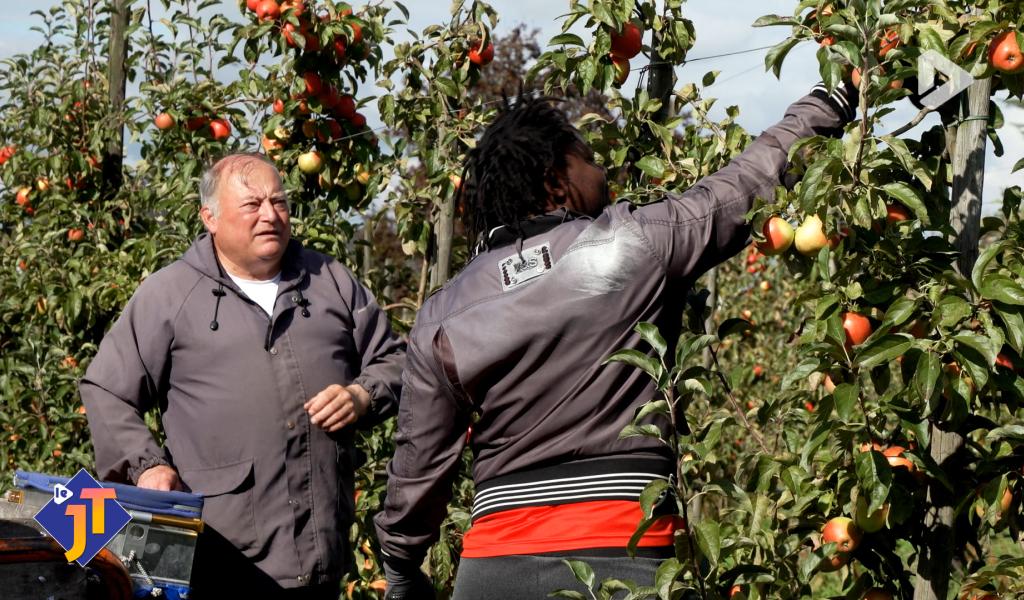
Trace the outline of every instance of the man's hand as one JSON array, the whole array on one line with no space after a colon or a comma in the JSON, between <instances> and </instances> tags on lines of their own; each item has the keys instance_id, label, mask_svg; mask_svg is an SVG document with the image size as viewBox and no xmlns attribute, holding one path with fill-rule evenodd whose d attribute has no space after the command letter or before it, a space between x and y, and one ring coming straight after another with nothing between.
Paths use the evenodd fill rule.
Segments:
<instances>
[{"instance_id":1,"label":"man's hand","mask_svg":"<svg viewBox=\"0 0 1024 600\"><path fill-rule=\"evenodd\" d=\"M137 483L137 487L163 491L183 491L183 486L176 470L169 466L165 465L158 465L145 470L139 477Z\"/></svg>"},{"instance_id":2,"label":"man's hand","mask_svg":"<svg viewBox=\"0 0 1024 600\"><path fill-rule=\"evenodd\" d=\"M432 600L435 596L435 591L429 580L416 564L410 561L389 557L384 557L383 564L387 583L385 600Z\"/></svg>"},{"instance_id":3,"label":"man's hand","mask_svg":"<svg viewBox=\"0 0 1024 600\"><path fill-rule=\"evenodd\" d=\"M332 384L304 404L304 408L310 416L311 423L330 433L336 432L346 426L357 421L359 417L365 414L370 404L370 395L361 385L351 385L346 387L336 384Z\"/></svg>"}]
</instances>

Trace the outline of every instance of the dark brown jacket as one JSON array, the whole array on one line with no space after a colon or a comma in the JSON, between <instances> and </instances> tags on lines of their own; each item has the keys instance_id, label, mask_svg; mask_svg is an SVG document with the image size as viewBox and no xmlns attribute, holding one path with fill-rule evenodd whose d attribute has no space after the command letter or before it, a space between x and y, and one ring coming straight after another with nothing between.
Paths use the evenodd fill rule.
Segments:
<instances>
[{"instance_id":1,"label":"dark brown jacket","mask_svg":"<svg viewBox=\"0 0 1024 600\"><path fill-rule=\"evenodd\" d=\"M385 506L375 519L383 551L397 558L419 561L438 534L473 412L480 416L473 425L474 479L478 483L526 470L599 457L656 456L665 452L662 444L651 438L618 439L638 408L656 393L651 379L640 370L623 363L603 363L617 349L645 347L633 327L640 322L655 322L671 340L678 332L684 294L698 276L741 250L750 238L745 216L756 197L770 198L784 175L789 147L801 137L835 132L846 118L820 91L791 104L783 120L763 133L740 157L682 194L640 207L621 202L605 209L596 219L572 219L521 241L528 269L517 272L518 254L515 243L478 254L465 269L424 304L411 334L396 436L397 451L389 466L389 482Z\"/></svg>"},{"instance_id":2,"label":"dark brown jacket","mask_svg":"<svg viewBox=\"0 0 1024 600\"><path fill-rule=\"evenodd\" d=\"M201 234L182 259L146 278L106 336L80 385L95 448L98 474L102 479L134 482L145 469L158 464L172 464L187 487L205 497L204 520L284 588L340 579L352 556L347 541L353 510L352 427L330 434L311 424L302 404L331 384L361 384L373 397L372 412L359 423L370 424L395 410L405 347L390 330L388 319L368 290L339 262L292 241L284 255L282 277L272 318L243 294L219 266L210 236ZM166 438L165 448L157 444L143 420L142 412L159 405Z\"/></svg>"}]
</instances>

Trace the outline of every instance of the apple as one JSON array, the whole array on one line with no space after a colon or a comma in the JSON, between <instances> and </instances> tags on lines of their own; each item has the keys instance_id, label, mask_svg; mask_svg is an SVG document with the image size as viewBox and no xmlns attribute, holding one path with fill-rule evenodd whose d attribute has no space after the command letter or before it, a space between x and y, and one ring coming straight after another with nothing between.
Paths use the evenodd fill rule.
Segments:
<instances>
[{"instance_id":1,"label":"apple","mask_svg":"<svg viewBox=\"0 0 1024 600\"><path fill-rule=\"evenodd\" d=\"M282 99L276 99L273 104L273 109L274 113L279 114L283 114L285 111L285 105Z\"/></svg>"},{"instance_id":2,"label":"apple","mask_svg":"<svg viewBox=\"0 0 1024 600\"><path fill-rule=\"evenodd\" d=\"M351 125L358 130L363 129L366 125L366 120L365 116L357 112L350 120Z\"/></svg>"},{"instance_id":3,"label":"apple","mask_svg":"<svg viewBox=\"0 0 1024 600\"><path fill-rule=\"evenodd\" d=\"M355 174L355 180L361 184L364 185L368 184L370 177L370 173L361 163L357 163L353 166L353 170Z\"/></svg>"},{"instance_id":4,"label":"apple","mask_svg":"<svg viewBox=\"0 0 1024 600\"><path fill-rule=\"evenodd\" d=\"M614 85L617 87L621 86L627 79L630 73L630 64L628 59L613 56L611 61L614 69Z\"/></svg>"},{"instance_id":5,"label":"apple","mask_svg":"<svg viewBox=\"0 0 1024 600\"><path fill-rule=\"evenodd\" d=\"M0 148L0 165L2 165L14 155L16 150L16 147L12 145Z\"/></svg>"},{"instance_id":6,"label":"apple","mask_svg":"<svg viewBox=\"0 0 1024 600\"><path fill-rule=\"evenodd\" d=\"M905 448L898 446L892 446L884 449L882 452L891 468L904 468L911 472L917 469L913 462L904 456Z\"/></svg>"},{"instance_id":7,"label":"apple","mask_svg":"<svg viewBox=\"0 0 1024 600\"><path fill-rule=\"evenodd\" d=\"M39 177L36 181L36 187L39 192L45 192L50 189L50 180L46 177Z\"/></svg>"},{"instance_id":8,"label":"apple","mask_svg":"<svg viewBox=\"0 0 1024 600\"><path fill-rule=\"evenodd\" d=\"M814 21L814 23L810 28L814 36L815 41L818 41L820 46L832 46L836 41L834 37L830 35L821 35L820 21L816 10L812 10L807 17L807 21ZM821 16L826 17L832 15L834 11L830 4L822 8Z\"/></svg>"},{"instance_id":9,"label":"apple","mask_svg":"<svg viewBox=\"0 0 1024 600\"><path fill-rule=\"evenodd\" d=\"M863 533L849 517L835 517L826 522L822 531L822 543L836 543L835 554L826 558L825 565L822 570L835 570L846 564L849 560L849 555L859 546Z\"/></svg>"},{"instance_id":10,"label":"apple","mask_svg":"<svg viewBox=\"0 0 1024 600\"><path fill-rule=\"evenodd\" d=\"M851 81L855 87L860 88L862 77L861 72L859 68L854 68L851 73ZM903 80L892 80L889 84L888 88L895 90L903 87ZM880 66L879 71L879 75L884 75L885 71Z\"/></svg>"},{"instance_id":11,"label":"apple","mask_svg":"<svg viewBox=\"0 0 1024 600\"><path fill-rule=\"evenodd\" d=\"M80 228L72 228L67 231L67 239L72 242L76 242L81 241L84 237L84 230Z\"/></svg>"},{"instance_id":12,"label":"apple","mask_svg":"<svg viewBox=\"0 0 1024 600\"><path fill-rule=\"evenodd\" d=\"M18 206L22 206L22 207L30 205L30 200L31 188L27 186L22 186L16 194L16 198L15 202Z\"/></svg>"},{"instance_id":13,"label":"apple","mask_svg":"<svg viewBox=\"0 0 1024 600\"><path fill-rule=\"evenodd\" d=\"M762 281L759 283L759 287L762 292L766 292L770 290L771 288L771 283L768 281Z\"/></svg>"},{"instance_id":14,"label":"apple","mask_svg":"<svg viewBox=\"0 0 1024 600\"><path fill-rule=\"evenodd\" d=\"M759 378L763 376L764 372L764 368L759 364L755 364L752 369L752 371L754 378Z\"/></svg>"},{"instance_id":15,"label":"apple","mask_svg":"<svg viewBox=\"0 0 1024 600\"><path fill-rule=\"evenodd\" d=\"M494 45L489 41L486 47L481 50L481 46L482 40L476 40L469 50L468 55L470 62L478 66L485 66L494 60Z\"/></svg>"},{"instance_id":16,"label":"apple","mask_svg":"<svg viewBox=\"0 0 1024 600\"><path fill-rule=\"evenodd\" d=\"M262 0L246 0L246 5L249 10L253 12L257 12L259 6Z\"/></svg>"},{"instance_id":17,"label":"apple","mask_svg":"<svg viewBox=\"0 0 1024 600\"><path fill-rule=\"evenodd\" d=\"M643 31L639 26L632 22L626 22L620 32L611 31L611 54L616 57L627 59L631 59L641 52L642 46Z\"/></svg>"},{"instance_id":18,"label":"apple","mask_svg":"<svg viewBox=\"0 0 1024 600\"><path fill-rule=\"evenodd\" d=\"M829 243L824 233L823 224L820 218L816 215L808 215L795 232L794 241L797 251L806 256L816 256L820 249L824 247Z\"/></svg>"},{"instance_id":19,"label":"apple","mask_svg":"<svg viewBox=\"0 0 1024 600\"><path fill-rule=\"evenodd\" d=\"M1020 73L1024 68L1024 59L1016 38L1016 31L1010 30L997 35L991 42L988 51L989 64L998 71L1009 74Z\"/></svg>"},{"instance_id":20,"label":"apple","mask_svg":"<svg viewBox=\"0 0 1024 600\"><path fill-rule=\"evenodd\" d=\"M336 57L339 62L345 59L346 53L346 49L347 45L345 40L343 36L339 36L334 39L332 44Z\"/></svg>"},{"instance_id":21,"label":"apple","mask_svg":"<svg viewBox=\"0 0 1024 600\"><path fill-rule=\"evenodd\" d=\"M173 116L165 112L155 116L154 123L157 128L161 130L166 130L174 126L175 122Z\"/></svg>"},{"instance_id":22,"label":"apple","mask_svg":"<svg viewBox=\"0 0 1024 600\"><path fill-rule=\"evenodd\" d=\"M229 137L231 130L230 124L227 120L220 118L211 120L210 125L211 134L214 140L222 140Z\"/></svg>"},{"instance_id":23,"label":"apple","mask_svg":"<svg viewBox=\"0 0 1024 600\"><path fill-rule=\"evenodd\" d=\"M281 3L280 7L282 14L290 10L291 10L295 17L299 17L304 14L306 9L304 0L286 0Z\"/></svg>"},{"instance_id":24,"label":"apple","mask_svg":"<svg viewBox=\"0 0 1024 600\"><path fill-rule=\"evenodd\" d=\"M290 47L297 47L297 43L295 40L295 33L304 36L307 34L306 28L301 24L297 27L289 21L282 26L282 33L287 45Z\"/></svg>"},{"instance_id":25,"label":"apple","mask_svg":"<svg viewBox=\"0 0 1024 600\"><path fill-rule=\"evenodd\" d=\"M299 169L306 174L312 174L319 173L323 166L323 161L319 152L315 150L311 150L300 155L297 160Z\"/></svg>"},{"instance_id":26,"label":"apple","mask_svg":"<svg viewBox=\"0 0 1024 600\"><path fill-rule=\"evenodd\" d=\"M335 105L334 110L338 116L347 120L352 120L356 114L356 107L354 98L351 95L345 94L340 96L337 104Z\"/></svg>"},{"instance_id":27,"label":"apple","mask_svg":"<svg viewBox=\"0 0 1024 600\"><path fill-rule=\"evenodd\" d=\"M836 390L836 385L830 373L825 373L823 380L823 386L827 394L832 394Z\"/></svg>"},{"instance_id":28,"label":"apple","mask_svg":"<svg viewBox=\"0 0 1024 600\"><path fill-rule=\"evenodd\" d=\"M459 190L462 185L462 181L461 176L453 173L449 175L449 180L455 190Z\"/></svg>"},{"instance_id":29,"label":"apple","mask_svg":"<svg viewBox=\"0 0 1024 600\"><path fill-rule=\"evenodd\" d=\"M205 126L209 121L209 119L205 117L191 117L186 120L186 129L190 131L195 131L200 129Z\"/></svg>"},{"instance_id":30,"label":"apple","mask_svg":"<svg viewBox=\"0 0 1024 600\"><path fill-rule=\"evenodd\" d=\"M261 20L273 20L280 17L281 11L280 5L274 0L263 0L257 7L256 11L257 17Z\"/></svg>"},{"instance_id":31,"label":"apple","mask_svg":"<svg viewBox=\"0 0 1024 600\"><path fill-rule=\"evenodd\" d=\"M783 253L790 248L794 240L795 233L793 227L784 218L777 216L773 216L764 222L762 229L762 233L765 238L765 242L757 242L756 248L766 255L777 255ZM751 255L756 262L757 255Z\"/></svg>"},{"instance_id":32,"label":"apple","mask_svg":"<svg viewBox=\"0 0 1024 600\"><path fill-rule=\"evenodd\" d=\"M845 340L847 349L862 343L870 336L873 330L872 326L868 318L856 312L846 312L843 316L843 327L845 334Z\"/></svg>"},{"instance_id":33,"label":"apple","mask_svg":"<svg viewBox=\"0 0 1024 600\"><path fill-rule=\"evenodd\" d=\"M899 29L891 28L885 31L881 36L878 54L877 55L880 60L884 58L888 53L900 45Z\"/></svg>"},{"instance_id":34,"label":"apple","mask_svg":"<svg viewBox=\"0 0 1024 600\"><path fill-rule=\"evenodd\" d=\"M352 46L358 45L362 42L363 38L362 28L360 24L352 21L349 25L353 31L351 43ZM490 58L486 60L483 64L488 64L492 58L493 60L493 45L489 43L487 48L485 50L485 54L489 49L490 53Z\"/></svg>"},{"instance_id":35,"label":"apple","mask_svg":"<svg viewBox=\"0 0 1024 600\"><path fill-rule=\"evenodd\" d=\"M306 121L302 123L301 129L304 135L307 139L311 139L315 137L317 132L316 124L312 121Z\"/></svg>"},{"instance_id":36,"label":"apple","mask_svg":"<svg viewBox=\"0 0 1024 600\"><path fill-rule=\"evenodd\" d=\"M855 519L856 525L865 532L870 533L877 532L885 526L890 507L888 503L883 504L880 508L870 513L868 512L869 506L868 499L863 495L859 495L857 501L856 506Z\"/></svg>"},{"instance_id":37,"label":"apple","mask_svg":"<svg viewBox=\"0 0 1024 600\"><path fill-rule=\"evenodd\" d=\"M913 217L909 210L901 204L897 203L892 203L887 205L887 215L886 219L888 224L894 224L902 221L911 220Z\"/></svg>"},{"instance_id":38,"label":"apple","mask_svg":"<svg viewBox=\"0 0 1024 600\"><path fill-rule=\"evenodd\" d=\"M307 96L313 97L317 96L322 92L323 88L322 82L320 77L318 74L311 72L307 72L302 75L305 86L305 91Z\"/></svg>"}]
</instances>

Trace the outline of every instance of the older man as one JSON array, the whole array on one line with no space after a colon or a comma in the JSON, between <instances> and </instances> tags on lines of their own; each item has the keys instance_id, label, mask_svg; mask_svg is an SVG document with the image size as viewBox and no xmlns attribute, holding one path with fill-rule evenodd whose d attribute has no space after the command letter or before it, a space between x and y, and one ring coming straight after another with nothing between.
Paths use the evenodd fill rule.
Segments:
<instances>
[{"instance_id":1,"label":"older man","mask_svg":"<svg viewBox=\"0 0 1024 600\"><path fill-rule=\"evenodd\" d=\"M235 598L250 591L261 597L338 597L338 581L351 560L346 537L353 515L353 426L356 421L372 424L394 411L400 391L404 349L370 292L341 264L290 239L289 206L276 166L259 154L238 154L225 157L203 174L200 215L208 232L199 236L181 259L145 279L102 343L81 384L100 477L155 489L187 489L205 496L204 517L208 527L197 550L193 582L197 593L230 590ZM166 442L163 448L155 441L142 416L154 404L160 407Z\"/></svg>"}]
</instances>

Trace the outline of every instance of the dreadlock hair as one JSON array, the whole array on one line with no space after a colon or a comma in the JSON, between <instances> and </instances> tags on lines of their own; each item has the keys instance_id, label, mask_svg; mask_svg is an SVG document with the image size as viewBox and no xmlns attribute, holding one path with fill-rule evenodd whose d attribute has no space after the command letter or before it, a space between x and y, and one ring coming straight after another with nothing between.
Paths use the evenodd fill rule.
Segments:
<instances>
[{"instance_id":1,"label":"dreadlock hair","mask_svg":"<svg viewBox=\"0 0 1024 600\"><path fill-rule=\"evenodd\" d=\"M582 138L563 111L555 105L558 100L548 97L531 97L520 91L513 104L503 93L503 105L497 117L486 129L476 147L470 151L458 195L463 220L471 240L483 240L487 233L498 226L506 226L523 236L521 222L531 216L544 214L549 194L544 183L551 182L566 168L566 153L583 146Z\"/></svg>"}]
</instances>

